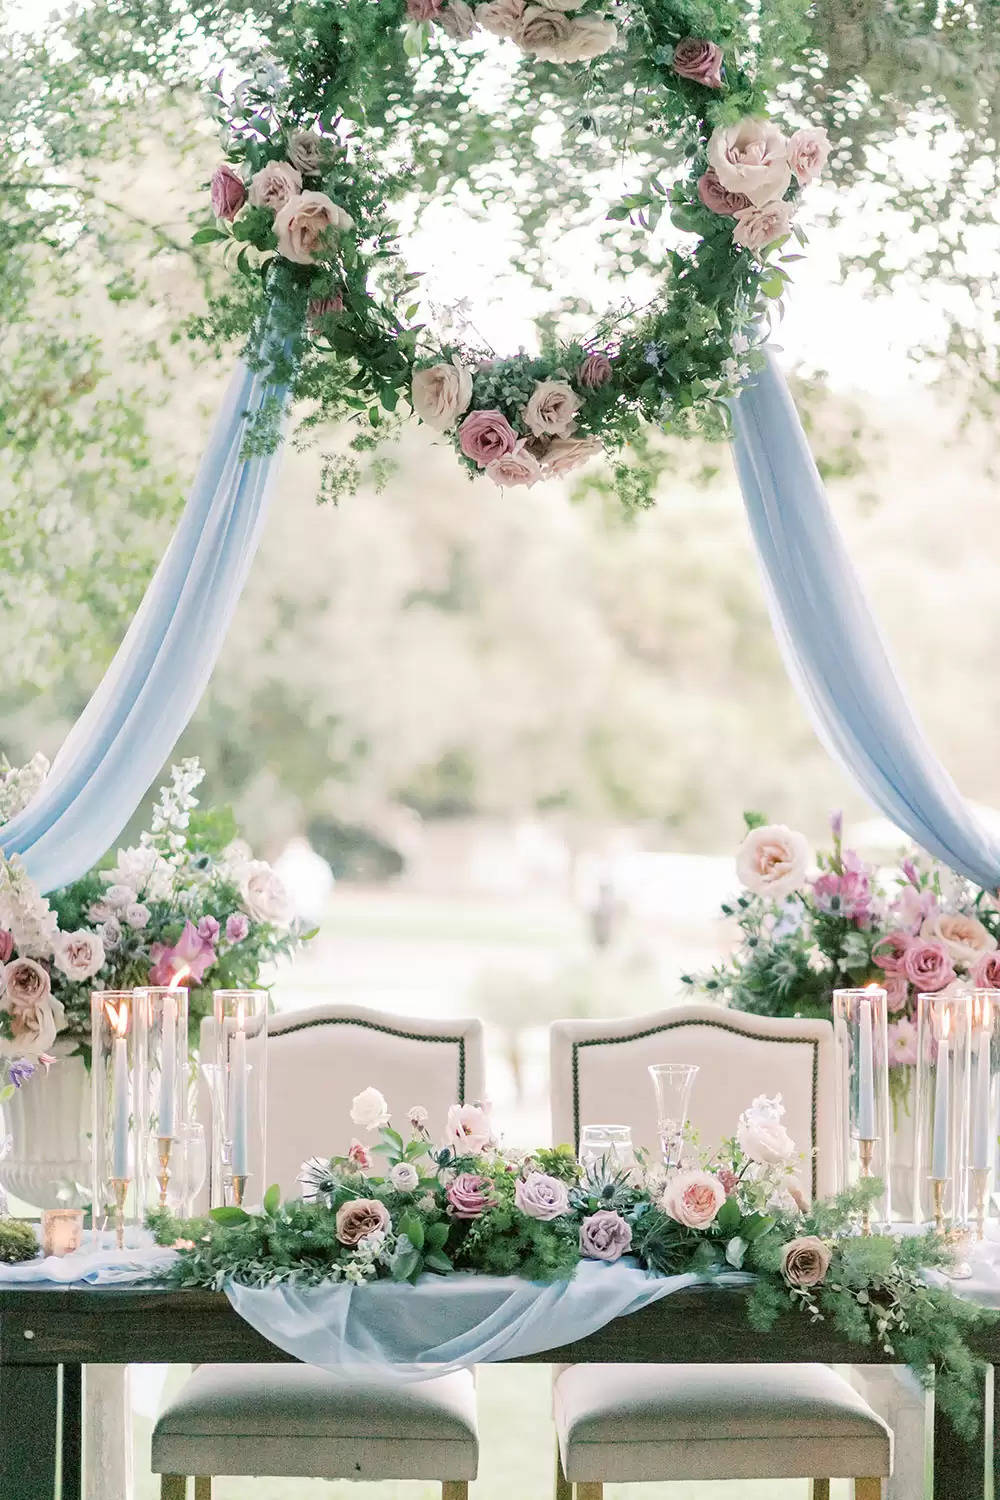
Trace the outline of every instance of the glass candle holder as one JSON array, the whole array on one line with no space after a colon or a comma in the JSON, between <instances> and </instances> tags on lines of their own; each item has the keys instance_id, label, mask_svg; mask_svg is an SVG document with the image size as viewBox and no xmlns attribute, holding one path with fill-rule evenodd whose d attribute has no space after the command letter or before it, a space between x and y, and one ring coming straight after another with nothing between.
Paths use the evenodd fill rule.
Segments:
<instances>
[{"instance_id":1,"label":"glass candle holder","mask_svg":"<svg viewBox=\"0 0 1000 1500\"><path fill-rule=\"evenodd\" d=\"M648 1071L652 1080L656 1098L659 1142L664 1165L669 1171L681 1165L690 1095L695 1076L699 1070L697 1065L665 1063L649 1065Z\"/></svg>"},{"instance_id":2,"label":"glass candle holder","mask_svg":"<svg viewBox=\"0 0 1000 1500\"><path fill-rule=\"evenodd\" d=\"M223 1203L259 1208L266 1185L267 992L263 990L218 990L214 992L213 1145L213 1207Z\"/></svg>"},{"instance_id":3,"label":"glass candle holder","mask_svg":"<svg viewBox=\"0 0 1000 1500\"><path fill-rule=\"evenodd\" d=\"M92 1038L92 1221L95 1234L113 1224L119 1249L123 1247L125 1224L135 1224L142 1215L145 1198L144 1151L136 1144L144 1090L140 1029L133 991L92 991L91 1002Z\"/></svg>"},{"instance_id":4,"label":"glass candle holder","mask_svg":"<svg viewBox=\"0 0 1000 1500\"><path fill-rule=\"evenodd\" d=\"M630 1126L617 1124L592 1124L582 1127L578 1156L585 1173L599 1174L606 1177L632 1173L636 1165Z\"/></svg>"},{"instance_id":5,"label":"glass candle holder","mask_svg":"<svg viewBox=\"0 0 1000 1500\"><path fill-rule=\"evenodd\" d=\"M142 1075L145 1081L140 1124L148 1165L147 1182L152 1201L160 1209L166 1208L176 1139L183 1133L187 1109L188 994L186 988L176 984L170 987L145 987L134 992L140 1050L143 1056Z\"/></svg>"},{"instance_id":6,"label":"glass candle holder","mask_svg":"<svg viewBox=\"0 0 1000 1500\"><path fill-rule=\"evenodd\" d=\"M1000 1068L1000 989L973 989L970 1000L969 1140L967 1189L969 1214L975 1223L977 1239L984 1240L986 1220L997 1180L998 1131L997 1108L997 1073Z\"/></svg>"},{"instance_id":7,"label":"glass candle holder","mask_svg":"<svg viewBox=\"0 0 1000 1500\"><path fill-rule=\"evenodd\" d=\"M915 1154L914 1196L918 1221L933 1220L939 1230L950 1224L962 1228L968 1224L968 1170L970 1146L970 1071L972 1040L972 1005L969 991L918 994L917 1148Z\"/></svg>"},{"instance_id":8,"label":"glass candle holder","mask_svg":"<svg viewBox=\"0 0 1000 1500\"><path fill-rule=\"evenodd\" d=\"M862 988L835 990L833 1012L837 1069L841 1183L847 1187L866 1177L876 1177L884 1184L882 1193L862 1216L862 1233L871 1233L872 1212L884 1225L891 1221L891 1120L888 1081L887 992L877 984Z\"/></svg>"}]
</instances>

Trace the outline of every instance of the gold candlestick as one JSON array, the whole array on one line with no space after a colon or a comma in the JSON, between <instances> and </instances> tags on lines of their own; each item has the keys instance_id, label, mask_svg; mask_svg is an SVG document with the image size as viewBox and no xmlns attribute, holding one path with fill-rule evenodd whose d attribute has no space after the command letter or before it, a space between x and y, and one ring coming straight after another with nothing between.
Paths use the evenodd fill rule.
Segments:
<instances>
[{"instance_id":1,"label":"gold candlestick","mask_svg":"<svg viewBox=\"0 0 1000 1500\"><path fill-rule=\"evenodd\" d=\"M985 1238L985 1223L990 1169L972 1168L971 1173L974 1191L974 1208L976 1223L976 1239L982 1242Z\"/></svg>"},{"instance_id":2,"label":"gold candlestick","mask_svg":"<svg viewBox=\"0 0 1000 1500\"><path fill-rule=\"evenodd\" d=\"M170 1168L170 1160L173 1137L162 1136L157 1138L158 1142L158 1156L159 1172L157 1180L159 1185L159 1207L164 1210L167 1206L167 1191L171 1175Z\"/></svg>"},{"instance_id":3,"label":"gold candlestick","mask_svg":"<svg viewBox=\"0 0 1000 1500\"><path fill-rule=\"evenodd\" d=\"M876 1141L875 1138L859 1138L858 1142L861 1173L862 1178L870 1178L872 1174L872 1165ZM872 1232L870 1203L866 1203L862 1215L862 1235L868 1237Z\"/></svg>"},{"instance_id":4,"label":"gold candlestick","mask_svg":"<svg viewBox=\"0 0 1000 1500\"><path fill-rule=\"evenodd\" d=\"M116 1247L120 1250L124 1249L124 1222L125 1202L130 1184L130 1179L125 1178L112 1180L115 1197L115 1221Z\"/></svg>"},{"instance_id":5,"label":"gold candlestick","mask_svg":"<svg viewBox=\"0 0 1000 1500\"><path fill-rule=\"evenodd\" d=\"M944 1233L945 1229L943 1202L945 1188L949 1179L945 1178L931 1178L932 1183L935 1229L940 1233Z\"/></svg>"},{"instance_id":6,"label":"gold candlestick","mask_svg":"<svg viewBox=\"0 0 1000 1500\"><path fill-rule=\"evenodd\" d=\"M233 1174L232 1180L234 1197L236 1205L242 1207L244 1198L248 1174Z\"/></svg>"}]
</instances>

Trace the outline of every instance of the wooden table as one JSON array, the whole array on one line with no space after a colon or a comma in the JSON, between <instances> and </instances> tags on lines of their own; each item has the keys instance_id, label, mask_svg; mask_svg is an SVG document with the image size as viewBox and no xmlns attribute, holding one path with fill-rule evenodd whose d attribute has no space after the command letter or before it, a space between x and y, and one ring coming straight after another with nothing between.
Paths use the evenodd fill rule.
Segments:
<instances>
[{"instance_id":1,"label":"wooden table","mask_svg":"<svg viewBox=\"0 0 1000 1500\"><path fill-rule=\"evenodd\" d=\"M223 1293L136 1288L83 1288L0 1290L0 1500L77 1500L80 1494L81 1368L86 1364L237 1362L292 1362L236 1315ZM852 1345L827 1328L791 1311L766 1335L751 1331L745 1317L746 1288L700 1286L677 1293L572 1344L531 1357L532 1362L775 1363L888 1364L877 1351ZM935 1500L978 1500L989 1495L987 1468L1000 1496L1000 1440L993 1450L994 1382L990 1380L984 1393L984 1432L977 1444L962 1444L944 1419L935 1420ZM979 1352L1000 1365L1000 1331L988 1331Z\"/></svg>"}]
</instances>

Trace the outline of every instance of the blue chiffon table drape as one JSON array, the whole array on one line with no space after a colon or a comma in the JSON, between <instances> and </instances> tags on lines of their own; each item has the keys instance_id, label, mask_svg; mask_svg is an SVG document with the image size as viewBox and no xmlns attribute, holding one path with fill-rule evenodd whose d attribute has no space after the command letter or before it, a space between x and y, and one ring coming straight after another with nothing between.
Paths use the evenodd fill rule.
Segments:
<instances>
[{"instance_id":1,"label":"blue chiffon table drape","mask_svg":"<svg viewBox=\"0 0 1000 1500\"><path fill-rule=\"evenodd\" d=\"M1000 886L1000 843L966 801L930 747L902 689L839 532L786 382L771 354L766 368L733 404L734 454L750 525L765 580L772 620L791 677L811 714L821 739L877 807L916 841L955 870L991 891Z\"/></svg>"}]
</instances>

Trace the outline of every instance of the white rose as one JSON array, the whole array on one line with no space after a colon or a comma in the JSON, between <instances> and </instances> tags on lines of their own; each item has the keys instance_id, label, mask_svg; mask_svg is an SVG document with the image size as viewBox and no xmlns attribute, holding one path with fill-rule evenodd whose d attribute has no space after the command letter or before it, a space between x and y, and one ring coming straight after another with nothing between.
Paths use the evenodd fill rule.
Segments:
<instances>
[{"instance_id":1,"label":"white rose","mask_svg":"<svg viewBox=\"0 0 1000 1500\"><path fill-rule=\"evenodd\" d=\"M240 889L246 911L253 919L279 927L289 926L294 914L291 899L284 884L270 866L265 861L251 860L240 871Z\"/></svg>"},{"instance_id":2,"label":"white rose","mask_svg":"<svg viewBox=\"0 0 1000 1500\"><path fill-rule=\"evenodd\" d=\"M472 372L455 356L450 363L444 362L413 372L411 398L414 413L424 422L442 432L454 425L458 418L468 407L472 398L473 386Z\"/></svg>"},{"instance_id":3,"label":"white rose","mask_svg":"<svg viewBox=\"0 0 1000 1500\"><path fill-rule=\"evenodd\" d=\"M928 941L943 943L954 963L966 968L972 967L983 954L997 950L997 941L980 921L972 916L935 912L926 918L920 929L920 936Z\"/></svg>"},{"instance_id":4,"label":"white rose","mask_svg":"<svg viewBox=\"0 0 1000 1500\"><path fill-rule=\"evenodd\" d=\"M750 830L737 854L736 868L740 882L755 894L777 900L781 899L800 888L804 882L810 859L809 845L804 836L779 824Z\"/></svg>"},{"instance_id":5,"label":"white rose","mask_svg":"<svg viewBox=\"0 0 1000 1500\"><path fill-rule=\"evenodd\" d=\"M128 885L122 884L111 884L105 892L104 903L113 910L117 910L136 901L137 895L135 889Z\"/></svg>"},{"instance_id":6,"label":"white rose","mask_svg":"<svg viewBox=\"0 0 1000 1500\"><path fill-rule=\"evenodd\" d=\"M736 1134L737 1143L744 1154L753 1161L767 1165L786 1166L796 1156L796 1145L781 1122L784 1112L780 1094L772 1098L758 1096L740 1116Z\"/></svg>"},{"instance_id":7,"label":"white rose","mask_svg":"<svg viewBox=\"0 0 1000 1500\"><path fill-rule=\"evenodd\" d=\"M105 963L105 953L102 941L98 934L82 930L62 936L55 957L56 966L72 981L82 981L93 977Z\"/></svg>"},{"instance_id":8,"label":"white rose","mask_svg":"<svg viewBox=\"0 0 1000 1500\"><path fill-rule=\"evenodd\" d=\"M354 1123L371 1131L388 1124L390 1117L387 1102L382 1094L375 1087L369 1087L360 1093L353 1099L350 1114L351 1119Z\"/></svg>"},{"instance_id":9,"label":"white rose","mask_svg":"<svg viewBox=\"0 0 1000 1500\"><path fill-rule=\"evenodd\" d=\"M768 121L752 117L745 117L732 126L718 126L710 137L708 152L709 161L723 187L731 191L742 193L758 206L783 197L791 181L791 170L787 155L787 142L779 129Z\"/></svg>"},{"instance_id":10,"label":"white rose","mask_svg":"<svg viewBox=\"0 0 1000 1500\"><path fill-rule=\"evenodd\" d=\"M570 33L561 49L561 61L570 62L586 61L605 54L617 45L618 33L616 25L607 19L588 13L572 20Z\"/></svg>"},{"instance_id":11,"label":"white rose","mask_svg":"<svg viewBox=\"0 0 1000 1500\"><path fill-rule=\"evenodd\" d=\"M251 180L248 197L251 204L257 207L268 207L276 213L302 190L302 175L294 166L287 162L271 161L256 172Z\"/></svg>"},{"instance_id":12,"label":"white rose","mask_svg":"<svg viewBox=\"0 0 1000 1500\"><path fill-rule=\"evenodd\" d=\"M419 1184L419 1175L416 1169L410 1162L400 1161L393 1166L388 1175L389 1184L398 1192L413 1192Z\"/></svg>"},{"instance_id":13,"label":"white rose","mask_svg":"<svg viewBox=\"0 0 1000 1500\"><path fill-rule=\"evenodd\" d=\"M138 930L144 928L149 922L151 913L148 907L142 903L132 903L122 909L121 917L127 925Z\"/></svg>"},{"instance_id":14,"label":"white rose","mask_svg":"<svg viewBox=\"0 0 1000 1500\"><path fill-rule=\"evenodd\" d=\"M446 1124L446 1141L460 1155L476 1155L492 1144L494 1137L493 1127L488 1110L480 1105L470 1104L454 1104L449 1107Z\"/></svg>"}]
</instances>

